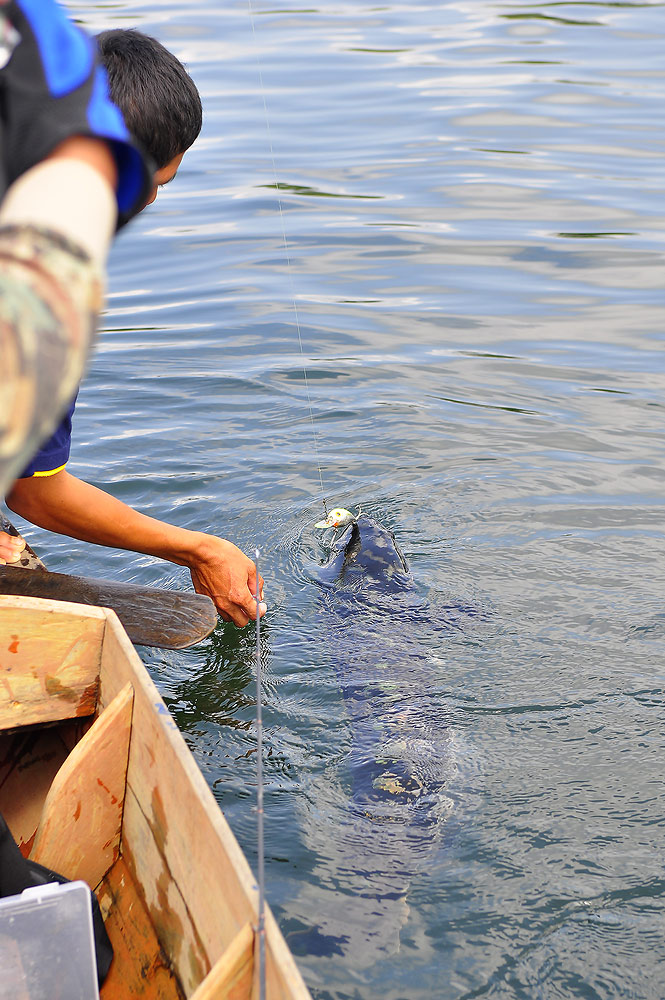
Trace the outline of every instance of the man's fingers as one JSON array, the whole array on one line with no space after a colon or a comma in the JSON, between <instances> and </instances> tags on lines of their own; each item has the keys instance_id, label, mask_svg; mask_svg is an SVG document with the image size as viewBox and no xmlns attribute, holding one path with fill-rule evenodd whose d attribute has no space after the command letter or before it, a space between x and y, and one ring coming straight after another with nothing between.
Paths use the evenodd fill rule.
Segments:
<instances>
[{"instance_id":1,"label":"man's fingers","mask_svg":"<svg viewBox=\"0 0 665 1000\"><path fill-rule=\"evenodd\" d=\"M10 535L0 531L0 560L4 563L12 563L18 561L21 553L25 547L25 542L22 538Z\"/></svg>"},{"instance_id":2,"label":"man's fingers","mask_svg":"<svg viewBox=\"0 0 665 1000\"><path fill-rule=\"evenodd\" d=\"M253 620L256 616L255 602L256 600L256 573L255 564L252 564L252 569L250 572L248 580L248 588L252 597L252 605L244 604L245 611L248 613L251 606L251 614L250 616ZM258 578L259 584L260 617L267 611L267 606L263 600L264 594L264 587L265 581L260 573Z\"/></svg>"},{"instance_id":3,"label":"man's fingers","mask_svg":"<svg viewBox=\"0 0 665 1000\"><path fill-rule=\"evenodd\" d=\"M256 568L254 562L252 564L248 578L248 585L252 596L256 596ZM259 582L259 598L263 600L263 590L265 581L260 573L258 578Z\"/></svg>"},{"instance_id":4,"label":"man's fingers","mask_svg":"<svg viewBox=\"0 0 665 1000\"><path fill-rule=\"evenodd\" d=\"M222 619L243 629L250 621L257 619L257 595L259 617L267 612L267 606L263 599L265 581L261 574L257 574L255 563L231 543L225 540L206 536L213 553L190 568L195 590L212 598Z\"/></svg>"},{"instance_id":5,"label":"man's fingers","mask_svg":"<svg viewBox=\"0 0 665 1000\"><path fill-rule=\"evenodd\" d=\"M256 602L254 598L249 602L242 606L236 605L231 608L227 606L224 611L220 612L222 617L227 621L231 621L239 627L244 627L251 621L256 620ZM267 612L267 606L265 602L259 601L259 616L261 617Z\"/></svg>"},{"instance_id":6,"label":"man's fingers","mask_svg":"<svg viewBox=\"0 0 665 1000\"><path fill-rule=\"evenodd\" d=\"M250 619L240 607L236 606L229 606L228 602L221 603L220 599L213 598L219 615L225 622L232 623L239 627L245 627L248 623Z\"/></svg>"}]
</instances>

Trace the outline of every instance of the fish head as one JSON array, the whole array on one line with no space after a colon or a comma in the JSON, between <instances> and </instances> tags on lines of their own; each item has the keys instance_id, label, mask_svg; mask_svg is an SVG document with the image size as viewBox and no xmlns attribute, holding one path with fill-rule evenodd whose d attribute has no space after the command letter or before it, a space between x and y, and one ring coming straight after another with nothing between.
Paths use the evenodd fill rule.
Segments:
<instances>
[{"instance_id":1,"label":"fish head","mask_svg":"<svg viewBox=\"0 0 665 1000\"><path fill-rule=\"evenodd\" d=\"M360 588L364 590L368 588L390 591L408 586L411 580L406 561L397 544L393 533L369 516L362 513L355 515L341 509L331 511L325 527L338 529L328 545L328 558L319 568L317 579L326 587L348 586L350 595Z\"/></svg>"}]
</instances>

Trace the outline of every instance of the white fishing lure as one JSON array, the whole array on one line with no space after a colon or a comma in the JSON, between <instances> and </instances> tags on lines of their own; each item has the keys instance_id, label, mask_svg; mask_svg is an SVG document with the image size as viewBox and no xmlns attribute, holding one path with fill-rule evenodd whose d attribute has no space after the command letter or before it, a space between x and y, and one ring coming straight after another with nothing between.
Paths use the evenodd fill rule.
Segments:
<instances>
[{"instance_id":1,"label":"white fishing lure","mask_svg":"<svg viewBox=\"0 0 665 1000\"><path fill-rule=\"evenodd\" d=\"M334 508L329 513L326 519L318 522L313 526L324 529L332 527L336 528L348 524L356 519L356 515L344 508Z\"/></svg>"}]
</instances>

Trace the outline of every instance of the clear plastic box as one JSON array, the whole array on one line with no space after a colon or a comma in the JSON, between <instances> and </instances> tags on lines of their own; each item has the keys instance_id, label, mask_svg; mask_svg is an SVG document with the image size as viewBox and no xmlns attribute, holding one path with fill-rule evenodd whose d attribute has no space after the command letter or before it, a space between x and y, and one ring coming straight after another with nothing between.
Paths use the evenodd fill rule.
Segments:
<instances>
[{"instance_id":1,"label":"clear plastic box","mask_svg":"<svg viewBox=\"0 0 665 1000\"><path fill-rule=\"evenodd\" d=\"M90 890L83 881L76 881L64 884L52 883L26 890L21 894L0 899L0 1000L99 1000L92 920Z\"/></svg>"}]
</instances>

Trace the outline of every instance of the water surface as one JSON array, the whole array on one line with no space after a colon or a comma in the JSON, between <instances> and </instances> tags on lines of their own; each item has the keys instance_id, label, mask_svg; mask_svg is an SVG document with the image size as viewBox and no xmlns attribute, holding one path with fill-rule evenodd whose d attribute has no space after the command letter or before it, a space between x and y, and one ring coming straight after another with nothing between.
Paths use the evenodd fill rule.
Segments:
<instances>
[{"instance_id":1,"label":"water surface","mask_svg":"<svg viewBox=\"0 0 665 1000\"><path fill-rule=\"evenodd\" d=\"M189 65L206 107L203 134L155 205L119 237L112 252L104 331L79 399L71 470L152 515L231 538L250 553L259 545L270 610L265 622L268 898L316 1000L661 997L665 974L662 771L665 692L663 354L665 7L661 2L456 2L274 4L121 2L71 5L92 29L131 24L157 36ZM221 624L211 638L187 653L146 652L146 661L251 863L255 863L253 635ZM439 773L436 832L409 866L377 823L376 840L353 824L348 756L358 744L358 722L340 683L340 666L357 680L371 720L379 672L412 723L432 731ZM328 503L363 507L394 530L410 563L423 614L404 625L384 609L340 627L307 567L325 554L313 523L323 515L319 468ZM186 571L145 558L34 534L52 568L170 587L189 586ZM464 623L449 623L445 607L473 608Z\"/></svg>"}]
</instances>

